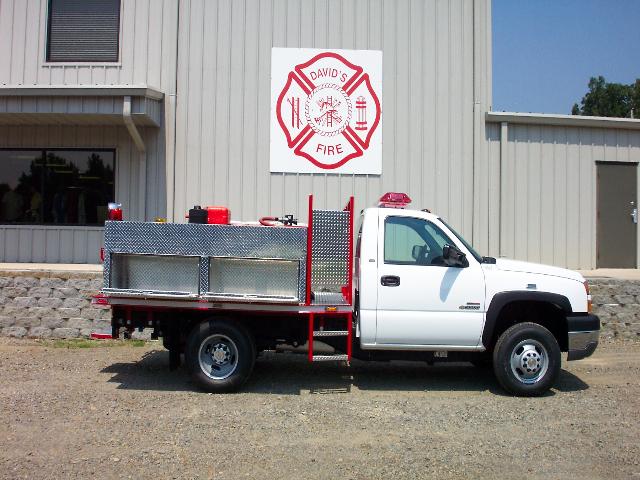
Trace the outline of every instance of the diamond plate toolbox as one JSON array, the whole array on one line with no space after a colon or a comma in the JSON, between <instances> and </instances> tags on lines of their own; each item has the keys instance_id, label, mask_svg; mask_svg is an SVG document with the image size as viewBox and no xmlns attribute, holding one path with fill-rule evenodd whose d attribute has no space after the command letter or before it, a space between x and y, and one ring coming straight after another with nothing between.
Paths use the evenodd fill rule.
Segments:
<instances>
[{"instance_id":1,"label":"diamond plate toolbox","mask_svg":"<svg viewBox=\"0 0 640 480\"><path fill-rule=\"evenodd\" d=\"M128 222L105 222L104 288L111 294L158 296L210 295L217 292L221 296L233 294L233 300L290 302L297 303L304 298L306 275L306 227L270 227L251 225L223 225ZM276 291L266 282L249 281L253 278L270 278L280 278ZM212 277L218 264L226 268L216 270L223 278ZM224 258L238 260L235 262L224 262ZM210 258L220 259L211 263Z\"/></svg>"},{"instance_id":2,"label":"diamond plate toolbox","mask_svg":"<svg viewBox=\"0 0 640 480\"><path fill-rule=\"evenodd\" d=\"M321 296L317 293L326 292L339 293L348 280L349 215L348 211L318 210L314 210L312 230L313 237L312 252L311 289L318 298L318 304Z\"/></svg>"}]
</instances>

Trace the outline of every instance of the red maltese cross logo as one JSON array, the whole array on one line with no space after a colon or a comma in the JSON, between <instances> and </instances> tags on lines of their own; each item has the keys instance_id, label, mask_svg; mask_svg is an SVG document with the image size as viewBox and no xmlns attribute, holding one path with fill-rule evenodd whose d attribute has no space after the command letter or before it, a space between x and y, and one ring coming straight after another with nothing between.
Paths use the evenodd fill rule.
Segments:
<instances>
[{"instance_id":1,"label":"red maltese cross logo","mask_svg":"<svg viewBox=\"0 0 640 480\"><path fill-rule=\"evenodd\" d=\"M287 81L278 98L276 106L277 119L286 137L288 147L293 150L296 155L306 159L320 168L330 170L340 167L350 160L361 156L368 149L371 138L380 121L381 111L380 102L371 84L369 76L362 67L352 64L339 54L328 52L317 55L307 62L295 66L294 70L289 73Z\"/></svg>"}]
</instances>

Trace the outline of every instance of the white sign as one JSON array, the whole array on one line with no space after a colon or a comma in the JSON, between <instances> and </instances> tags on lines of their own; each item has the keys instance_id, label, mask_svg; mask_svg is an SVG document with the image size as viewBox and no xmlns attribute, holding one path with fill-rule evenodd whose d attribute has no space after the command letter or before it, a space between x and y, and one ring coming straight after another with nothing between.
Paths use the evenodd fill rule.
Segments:
<instances>
[{"instance_id":1,"label":"white sign","mask_svg":"<svg viewBox=\"0 0 640 480\"><path fill-rule=\"evenodd\" d=\"M271 90L271 117L270 172L373 174L381 174L382 156L381 94L382 90L382 52L365 50L333 50L272 48Z\"/></svg>"}]
</instances>

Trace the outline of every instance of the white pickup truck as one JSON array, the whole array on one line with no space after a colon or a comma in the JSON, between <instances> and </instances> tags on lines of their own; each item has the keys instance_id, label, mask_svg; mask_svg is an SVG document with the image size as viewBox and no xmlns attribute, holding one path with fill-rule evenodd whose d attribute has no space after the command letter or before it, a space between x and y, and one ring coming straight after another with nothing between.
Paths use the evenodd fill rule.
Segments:
<instances>
[{"instance_id":1,"label":"white pickup truck","mask_svg":"<svg viewBox=\"0 0 640 480\"><path fill-rule=\"evenodd\" d=\"M554 385L561 367L561 352L567 352L568 361L591 356L598 344L600 321L592 313L588 283L580 274L566 269L481 256L441 218L429 211L406 209L410 199L405 194L385 193L378 207L363 210L354 231L353 198L343 211L314 210L310 196L309 225L295 225L290 216L256 224L199 225L108 221L105 228L105 287L93 302L113 308L113 335L118 337L121 329L153 328L154 336L162 336L173 366L179 365L182 352L191 375L204 390L219 392L238 389L251 374L256 356L262 351L278 349L282 344L305 348L311 361L351 360L384 361L397 359L425 361L468 361L478 366L492 365L499 384L510 393L524 396L541 395ZM334 354L316 354L319 340L334 349ZM353 233L357 235L353 253Z\"/></svg>"}]
</instances>

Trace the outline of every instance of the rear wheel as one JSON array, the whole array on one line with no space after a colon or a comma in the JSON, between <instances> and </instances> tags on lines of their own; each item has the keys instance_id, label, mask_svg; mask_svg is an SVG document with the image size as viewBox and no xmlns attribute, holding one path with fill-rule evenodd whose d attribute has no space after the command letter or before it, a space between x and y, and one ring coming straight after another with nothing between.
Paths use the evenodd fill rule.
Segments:
<instances>
[{"instance_id":1,"label":"rear wheel","mask_svg":"<svg viewBox=\"0 0 640 480\"><path fill-rule=\"evenodd\" d=\"M513 326L504 332L497 341L493 355L494 372L498 381L504 389L515 395L522 396L538 396L549 390L555 382L559 374L561 363L561 354L557 339L545 328L535 323L521 323Z\"/></svg>"},{"instance_id":2,"label":"rear wheel","mask_svg":"<svg viewBox=\"0 0 640 480\"><path fill-rule=\"evenodd\" d=\"M185 362L193 378L200 387L206 391L213 393L235 391L247 380L253 368L256 355L255 345L248 331L240 325L230 321L217 319L203 322L195 326L188 337L185 354Z\"/></svg>"},{"instance_id":3,"label":"rear wheel","mask_svg":"<svg viewBox=\"0 0 640 480\"><path fill-rule=\"evenodd\" d=\"M179 337L176 335L169 337L163 337L163 345L169 352L169 364L170 370L174 370L180 367L181 359L181 350L179 341Z\"/></svg>"}]
</instances>

